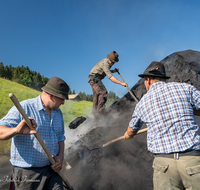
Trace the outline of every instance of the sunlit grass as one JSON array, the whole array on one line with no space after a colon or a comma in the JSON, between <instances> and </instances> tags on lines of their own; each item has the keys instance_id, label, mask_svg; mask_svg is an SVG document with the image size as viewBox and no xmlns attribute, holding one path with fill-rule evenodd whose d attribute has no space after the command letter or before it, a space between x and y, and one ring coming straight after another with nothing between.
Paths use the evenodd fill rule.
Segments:
<instances>
[{"instance_id":1,"label":"sunlit grass","mask_svg":"<svg viewBox=\"0 0 200 190\"><path fill-rule=\"evenodd\" d=\"M19 84L18 83L7 80L0 78L0 108L1 106L0 113L0 118L4 117L12 106L13 106L13 104L9 97L9 94L12 93L17 97L18 101L21 101L27 99L33 98L38 96L41 92L38 91L27 87Z\"/></svg>"},{"instance_id":2,"label":"sunlit grass","mask_svg":"<svg viewBox=\"0 0 200 190\"><path fill-rule=\"evenodd\" d=\"M63 113L63 116L65 125L67 125L74 119L79 116L83 116L85 117L91 115L92 111L92 104L93 104L92 102L84 101L77 102L68 100L64 102L66 103L65 104L61 106L61 109Z\"/></svg>"}]
</instances>

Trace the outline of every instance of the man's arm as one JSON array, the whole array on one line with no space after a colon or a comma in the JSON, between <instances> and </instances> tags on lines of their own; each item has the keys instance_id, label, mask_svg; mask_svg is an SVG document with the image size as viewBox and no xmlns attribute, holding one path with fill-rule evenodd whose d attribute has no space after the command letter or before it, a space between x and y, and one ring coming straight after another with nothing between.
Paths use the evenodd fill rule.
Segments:
<instances>
[{"instance_id":1,"label":"man's arm","mask_svg":"<svg viewBox=\"0 0 200 190\"><path fill-rule=\"evenodd\" d=\"M118 79L113 76L109 78L112 82L119 84L123 86L128 87L127 83L119 81Z\"/></svg>"},{"instance_id":2,"label":"man's arm","mask_svg":"<svg viewBox=\"0 0 200 190\"><path fill-rule=\"evenodd\" d=\"M17 134L16 129L17 128L9 128L5 126L0 126L0 140L7 140L11 138Z\"/></svg>"},{"instance_id":3,"label":"man's arm","mask_svg":"<svg viewBox=\"0 0 200 190\"><path fill-rule=\"evenodd\" d=\"M64 158L64 141L60 141L59 143L58 141L59 147L59 151L57 156L51 156L54 158L55 162L51 167L52 167L52 168L55 172L59 172L62 168L62 166Z\"/></svg>"},{"instance_id":4,"label":"man's arm","mask_svg":"<svg viewBox=\"0 0 200 190\"><path fill-rule=\"evenodd\" d=\"M59 143L58 141L59 147L58 157L60 157L61 161L61 165L63 163L64 157L64 150L65 144L64 146L64 141L60 141Z\"/></svg>"},{"instance_id":5,"label":"man's arm","mask_svg":"<svg viewBox=\"0 0 200 190\"><path fill-rule=\"evenodd\" d=\"M22 120L17 126L13 128L8 128L10 127L4 126L5 125L0 126L0 140L7 140L15 136L16 135L20 134L23 135L28 135L35 134L38 132L35 130L31 130L26 123L25 120ZM34 128L35 127L36 129L37 125L36 122L31 118L29 116L29 120L30 118L32 122Z\"/></svg>"}]
</instances>

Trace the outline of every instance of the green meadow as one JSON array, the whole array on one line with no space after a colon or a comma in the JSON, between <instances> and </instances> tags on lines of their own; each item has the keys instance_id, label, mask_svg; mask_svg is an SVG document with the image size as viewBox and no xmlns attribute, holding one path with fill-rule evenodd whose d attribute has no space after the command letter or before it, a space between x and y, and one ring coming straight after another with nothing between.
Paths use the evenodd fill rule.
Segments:
<instances>
[{"instance_id":1,"label":"green meadow","mask_svg":"<svg viewBox=\"0 0 200 190\"><path fill-rule=\"evenodd\" d=\"M0 108L1 106L0 113L0 119L4 117L12 106L13 106L13 104L9 97L9 94L12 93L15 95L19 102L21 101L39 96L42 92L33 89L11 81L4 79L0 78L0 90L1 88L0 95ZM92 102L84 101L76 102L68 100L66 100L64 106L63 104L60 108L62 111L65 125L68 126L70 122L74 119L79 116L87 116L91 115L92 109ZM11 140L0 140L0 155L9 153ZM0 156L0 163L1 161L1 157L3 160L3 156Z\"/></svg>"},{"instance_id":2,"label":"green meadow","mask_svg":"<svg viewBox=\"0 0 200 190\"><path fill-rule=\"evenodd\" d=\"M1 118L6 115L6 114L8 111L13 105L13 104L9 97L9 94L12 93L17 97L18 101L22 101L23 100L32 98L37 96L41 93L40 92L14 82L4 79L0 78L0 108L1 106L0 113L0 118Z\"/></svg>"}]
</instances>

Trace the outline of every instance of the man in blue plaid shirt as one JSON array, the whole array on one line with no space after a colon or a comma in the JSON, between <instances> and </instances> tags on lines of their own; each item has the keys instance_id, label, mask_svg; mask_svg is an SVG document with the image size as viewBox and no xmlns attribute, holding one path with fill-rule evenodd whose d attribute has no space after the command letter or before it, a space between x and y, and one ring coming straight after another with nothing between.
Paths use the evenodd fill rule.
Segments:
<instances>
[{"instance_id":1,"label":"man in blue plaid shirt","mask_svg":"<svg viewBox=\"0 0 200 190\"><path fill-rule=\"evenodd\" d=\"M141 127L143 123L146 123L148 131L147 134L147 140L148 150L153 153L155 157L153 164L154 171L153 178L154 190L165 190L170 189L177 190L179 189L184 190L195 190L200 189L200 137L197 133L199 127L194 119L194 114L199 116L200 102L200 92L194 86L184 83L178 83L174 82L166 83L166 79L171 78L166 75L164 65L159 62L152 62L147 68L144 73L139 75L140 77L144 78L144 82L147 92L136 106L135 110L127 130L124 135L124 139L131 139Z\"/></svg>"},{"instance_id":2,"label":"man in blue plaid shirt","mask_svg":"<svg viewBox=\"0 0 200 190\"><path fill-rule=\"evenodd\" d=\"M34 130L30 130L26 123L15 106L12 108L4 118L0 120L0 139L8 139L12 138L11 153L11 162L13 166L13 178L15 189L25 190L48 189L63 189L62 179L60 177L57 173L61 170L64 156L64 142L65 138L64 133L64 125L62 113L59 107L68 99L69 86L63 80L57 77L52 77L42 89L43 91L40 96L33 99L25 100L20 103L26 114L28 115L37 131ZM33 133L38 133L55 160L55 164L51 165L45 153Z\"/></svg>"}]
</instances>

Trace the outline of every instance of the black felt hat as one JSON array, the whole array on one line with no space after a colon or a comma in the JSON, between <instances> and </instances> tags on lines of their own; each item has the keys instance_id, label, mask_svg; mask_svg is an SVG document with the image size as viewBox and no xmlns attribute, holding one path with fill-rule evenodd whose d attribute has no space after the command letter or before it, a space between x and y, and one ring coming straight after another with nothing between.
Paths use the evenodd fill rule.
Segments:
<instances>
[{"instance_id":1,"label":"black felt hat","mask_svg":"<svg viewBox=\"0 0 200 190\"><path fill-rule=\"evenodd\" d=\"M44 87L40 88L47 93L48 93L57 97L64 99L68 99L68 95L69 87L65 81L57 77L52 77L47 83Z\"/></svg>"},{"instance_id":2,"label":"black felt hat","mask_svg":"<svg viewBox=\"0 0 200 190\"><path fill-rule=\"evenodd\" d=\"M155 62L155 61L151 63L144 72L143 74L139 74L138 76L143 78L144 77L146 76L159 77L167 79L171 78L168 76L166 76L165 69L164 65L162 63L158 62Z\"/></svg>"},{"instance_id":3,"label":"black felt hat","mask_svg":"<svg viewBox=\"0 0 200 190\"><path fill-rule=\"evenodd\" d=\"M119 61L118 56L119 56L116 51L112 51L111 53L107 55L108 59L112 61L114 63Z\"/></svg>"}]
</instances>

